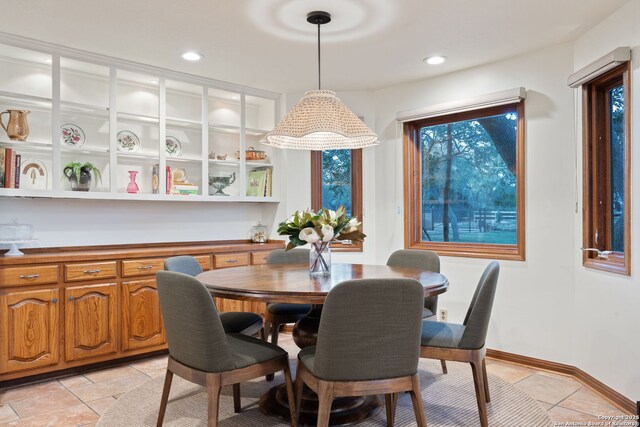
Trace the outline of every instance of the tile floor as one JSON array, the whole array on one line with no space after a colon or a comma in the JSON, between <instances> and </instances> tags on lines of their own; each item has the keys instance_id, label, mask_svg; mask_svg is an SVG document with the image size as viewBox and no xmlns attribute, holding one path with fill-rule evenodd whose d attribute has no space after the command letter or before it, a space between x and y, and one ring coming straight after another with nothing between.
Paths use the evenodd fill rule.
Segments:
<instances>
[{"instance_id":1,"label":"tile floor","mask_svg":"<svg viewBox=\"0 0 640 427\"><path fill-rule=\"evenodd\" d=\"M152 377L165 375L166 357L158 357L125 365L84 374L11 389L0 390L0 426L67 427L94 426L102 413L124 393ZM620 415L620 411L598 395L571 378L518 365L487 359L487 372L511 382L537 400L548 412L553 420L558 422L575 421L598 421L597 415ZM290 335L282 334L280 340L290 340Z\"/></svg>"}]
</instances>

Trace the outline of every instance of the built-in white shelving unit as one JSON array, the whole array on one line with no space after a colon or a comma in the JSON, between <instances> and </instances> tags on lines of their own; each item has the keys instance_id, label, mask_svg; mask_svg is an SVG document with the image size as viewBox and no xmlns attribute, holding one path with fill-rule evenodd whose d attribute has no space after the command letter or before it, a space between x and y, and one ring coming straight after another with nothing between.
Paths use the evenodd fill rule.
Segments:
<instances>
[{"instance_id":1,"label":"built-in white shelving unit","mask_svg":"<svg viewBox=\"0 0 640 427\"><path fill-rule=\"evenodd\" d=\"M4 130L0 128L0 148L10 149L21 157L19 188L0 188L0 197L31 197L89 199L183 201L204 202L277 202L278 152L259 142L278 120L280 94L153 67L0 33L0 112L12 109L29 110L28 121L31 132L25 141L11 141ZM71 162L91 162L100 172L101 180L94 179L89 191L72 191L69 180L63 176L64 167ZM269 171L272 190L263 196L247 196L248 190L259 170ZM223 190L226 195L212 195L217 190L209 186L211 179L229 177L230 185ZM266 159L247 161L245 151L251 149L266 151ZM62 137L63 128L75 130L81 137L76 143ZM139 190L133 194L126 192L132 170ZM178 195L176 185L197 190L196 194Z\"/></svg>"}]
</instances>

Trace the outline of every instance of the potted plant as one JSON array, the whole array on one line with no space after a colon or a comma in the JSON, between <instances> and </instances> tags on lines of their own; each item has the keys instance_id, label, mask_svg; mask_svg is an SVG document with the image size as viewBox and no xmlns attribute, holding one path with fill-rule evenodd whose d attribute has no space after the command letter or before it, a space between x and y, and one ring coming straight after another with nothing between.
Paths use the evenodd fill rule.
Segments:
<instances>
[{"instance_id":1,"label":"potted plant","mask_svg":"<svg viewBox=\"0 0 640 427\"><path fill-rule=\"evenodd\" d=\"M79 162L69 162L63 170L64 176L69 179L72 191L89 191L93 174L99 183L101 180L100 170L91 163L87 162L83 163Z\"/></svg>"}]
</instances>

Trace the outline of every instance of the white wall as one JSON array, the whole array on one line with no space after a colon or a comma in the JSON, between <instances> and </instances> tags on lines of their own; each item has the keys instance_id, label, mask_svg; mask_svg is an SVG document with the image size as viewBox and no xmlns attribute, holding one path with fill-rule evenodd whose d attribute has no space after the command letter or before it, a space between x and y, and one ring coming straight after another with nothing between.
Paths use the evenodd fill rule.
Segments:
<instances>
[{"instance_id":1,"label":"white wall","mask_svg":"<svg viewBox=\"0 0 640 427\"><path fill-rule=\"evenodd\" d=\"M376 191L379 206L383 206L377 220L377 261L383 263L392 251L404 247L403 177L401 128L396 125L395 116L398 111L462 99L521 86L527 88L526 115L526 262L501 261L501 276L487 343L490 348L566 363L573 363L572 335L573 323L573 262L576 249L573 236L574 207L573 140L573 93L565 85L566 77L573 71L572 44L564 44L496 63L426 80L379 90L375 93L376 116L376 130L383 142L376 150ZM443 257L441 270L450 280L450 290L441 297L440 306L449 309L450 321L462 321L477 282L488 260L451 257Z\"/></svg>"},{"instance_id":2,"label":"white wall","mask_svg":"<svg viewBox=\"0 0 640 427\"><path fill-rule=\"evenodd\" d=\"M21 223L33 224L38 241L37 246L45 247L160 242L220 240L225 239L248 239L250 235L250 228L262 218L262 208L260 204L177 202L113 201L103 200L22 199L2 197L0 201L0 224L9 222L11 218L18 218Z\"/></svg>"},{"instance_id":3,"label":"white wall","mask_svg":"<svg viewBox=\"0 0 640 427\"><path fill-rule=\"evenodd\" d=\"M631 134L632 189L631 222L632 226L631 245L631 277L596 271L582 267L581 254L574 253L575 277L575 364L582 369L634 400L640 399L640 370L638 363L640 356L639 326L640 322L640 281L638 277L640 270L639 246L640 238L640 197L636 197L640 177L640 147L637 143L636 135L640 135L640 87L636 84L640 79L640 64L637 60L640 56L640 0L633 0L577 40L575 44L575 70L579 69L617 47L624 46L632 47ZM575 247L581 246L581 233L582 221L581 214L576 214L574 218L575 230ZM580 101L576 115L580 117ZM578 134L578 142L582 136Z\"/></svg>"}]
</instances>

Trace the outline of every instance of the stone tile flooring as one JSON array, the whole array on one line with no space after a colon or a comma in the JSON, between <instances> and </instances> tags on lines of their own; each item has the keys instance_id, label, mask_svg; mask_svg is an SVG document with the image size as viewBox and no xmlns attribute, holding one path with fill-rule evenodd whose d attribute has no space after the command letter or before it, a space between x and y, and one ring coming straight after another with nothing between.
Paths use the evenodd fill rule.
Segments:
<instances>
[{"instance_id":1,"label":"stone tile flooring","mask_svg":"<svg viewBox=\"0 0 640 427\"><path fill-rule=\"evenodd\" d=\"M157 357L125 365L16 388L0 390L0 426L67 427L94 426L102 413L123 394L150 378L164 375L166 364L166 357ZM552 419L557 422L576 421L598 421L597 415L620 415L620 411L597 394L570 377L533 369L519 365L487 359L487 369L489 373L500 377L512 383L537 400L544 409L548 411ZM280 340L291 340L291 335L282 334Z\"/></svg>"}]
</instances>

